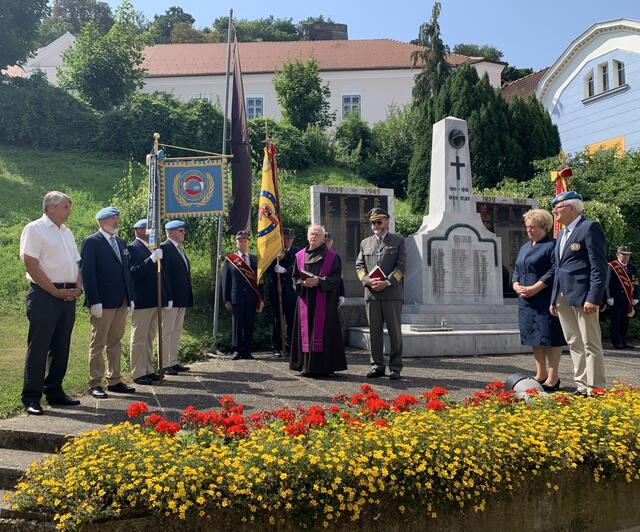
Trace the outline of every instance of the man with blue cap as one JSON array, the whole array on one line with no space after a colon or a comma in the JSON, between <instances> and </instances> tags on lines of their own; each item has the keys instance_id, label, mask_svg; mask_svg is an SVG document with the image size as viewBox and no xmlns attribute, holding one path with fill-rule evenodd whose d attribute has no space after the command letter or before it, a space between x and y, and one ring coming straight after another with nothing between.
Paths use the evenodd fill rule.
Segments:
<instances>
[{"instance_id":1,"label":"man with blue cap","mask_svg":"<svg viewBox=\"0 0 640 532\"><path fill-rule=\"evenodd\" d=\"M135 307L131 315L130 370L134 383L141 385L149 385L160 379L154 368L152 357L153 344L157 331L158 318L157 299L157 262L163 258L163 251L159 248L151 250L148 243L149 237L147 230L147 219L142 219L133 224L135 239L128 247L130 255L129 262L132 279ZM168 306L168 294L164 269L161 269L161 299L163 308Z\"/></svg>"},{"instance_id":2,"label":"man with blue cap","mask_svg":"<svg viewBox=\"0 0 640 532\"><path fill-rule=\"evenodd\" d=\"M186 309L193 306L193 300L190 264L183 247L185 236L185 223L180 220L172 220L165 225L167 239L160 245L163 253L163 267L165 272L168 291L168 308L163 310L162 327L163 355L164 353L163 370L165 375L177 375L181 372L189 371L189 367L179 364L177 356L185 315Z\"/></svg>"},{"instance_id":3,"label":"man with blue cap","mask_svg":"<svg viewBox=\"0 0 640 532\"><path fill-rule=\"evenodd\" d=\"M122 379L121 368L121 341L124 334L128 309L133 309L134 305L129 263L129 252L124 241L117 236L119 229L119 210L113 207L102 208L95 216L100 229L85 239L81 248L81 270L86 295L85 304L90 310L91 330L90 351L89 355L90 387L89 394L98 399L106 398L107 394L102 387L102 379L107 376L107 390L118 393L134 393L135 389L125 384ZM105 350L107 362L105 371L104 354Z\"/></svg>"},{"instance_id":4,"label":"man with blue cap","mask_svg":"<svg viewBox=\"0 0 640 532\"><path fill-rule=\"evenodd\" d=\"M631 250L626 246L617 247L616 259L609 262L610 273L608 286L609 290L609 296L607 303L610 308L610 338L614 348L619 349L634 349L633 345L629 344L626 339L630 319L635 313L634 307L640 298L640 290L638 284L637 271L635 265L630 262Z\"/></svg>"},{"instance_id":5,"label":"man with blue cap","mask_svg":"<svg viewBox=\"0 0 640 532\"><path fill-rule=\"evenodd\" d=\"M573 190L556 195L551 204L555 220L564 226L557 239L555 249L555 266L550 311L552 315L559 317L565 338L569 346L574 369L574 380L577 386L575 394L584 396L591 395L594 388L605 387L606 381L599 317L599 309L604 300L607 281L607 241L602 226L598 223L583 217L584 205L582 196Z\"/></svg>"}]
</instances>

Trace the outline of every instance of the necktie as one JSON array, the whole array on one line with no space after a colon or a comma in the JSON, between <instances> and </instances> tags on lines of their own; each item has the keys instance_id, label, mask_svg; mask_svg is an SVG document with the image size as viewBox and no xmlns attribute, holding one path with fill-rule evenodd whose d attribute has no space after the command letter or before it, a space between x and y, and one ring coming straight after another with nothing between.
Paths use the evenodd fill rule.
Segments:
<instances>
[{"instance_id":1,"label":"necktie","mask_svg":"<svg viewBox=\"0 0 640 532\"><path fill-rule=\"evenodd\" d=\"M248 255L247 254L243 254L243 259L248 266L250 266L250 260Z\"/></svg>"},{"instance_id":2,"label":"necktie","mask_svg":"<svg viewBox=\"0 0 640 532\"><path fill-rule=\"evenodd\" d=\"M109 237L109 242L115 253L119 261L121 262L121 255L116 240L114 236Z\"/></svg>"},{"instance_id":3,"label":"necktie","mask_svg":"<svg viewBox=\"0 0 640 532\"><path fill-rule=\"evenodd\" d=\"M563 233L560 245L560 257L562 257L563 256L565 247L570 235L570 232L567 228Z\"/></svg>"},{"instance_id":4,"label":"necktie","mask_svg":"<svg viewBox=\"0 0 640 532\"><path fill-rule=\"evenodd\" d=\"M177 246L177 248L184 262L187 269L189 269L189 266L188 261L184 252L181 246Z\"/></svg>"}]
</instances>

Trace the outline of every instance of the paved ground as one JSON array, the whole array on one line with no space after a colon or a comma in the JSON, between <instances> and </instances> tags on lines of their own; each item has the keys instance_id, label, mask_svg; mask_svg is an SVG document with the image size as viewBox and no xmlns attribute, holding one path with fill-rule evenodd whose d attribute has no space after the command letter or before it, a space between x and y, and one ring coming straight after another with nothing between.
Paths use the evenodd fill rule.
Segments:
<instances>
[{"instance_id":1,"label":"paved ground","mask_svg":"<svg viewBox=\"0 0 640 532\"><path fill-rule=\"evenodd\" d=\"M128 406L135 401L145 401L151 409L175 420L186 406L191 405L203 410L216 407L220 396L230 394L250 412L256 409L270 409L286 405L327 403L332 396L340 392L352 394L365 382L372 383L382 396L393 397L400 393L418 393L435 385L445 386L453 399L460 400L494 380L504 380L511 374L517 372L531 373L534 365L532 355L515 355L406 359L401 381L391 381L387 378L369 380L365 376L369 368L368 353L352 349L348 354L349 369L336 378L314 379L304 378L289 370L287 362L267 354L258 355L256 360L233 361L226 357L214 358L206 362L192 364L191 372L177 376L168 376L163 384L155 386L137 386L137 393L132 395L111 394L108 400L96 400L86 394L81 397L82 404L77 407L46 408L44 417L29 417L22 415L0 421L0 431L19 431L55 434L74 434L110 423L125 421ZM640 348L636 351L606 351L606 365L609 384L618 381L640 386ZM563 390L573 391L571 361L566 353L561 360L560 373Z\"/></svg>"}]
</instances>

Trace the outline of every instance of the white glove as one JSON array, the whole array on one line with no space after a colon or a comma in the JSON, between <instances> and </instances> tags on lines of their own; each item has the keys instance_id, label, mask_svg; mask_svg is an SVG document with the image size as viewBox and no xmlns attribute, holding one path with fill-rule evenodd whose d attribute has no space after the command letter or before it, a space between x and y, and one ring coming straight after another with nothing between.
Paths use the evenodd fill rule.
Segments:
<instances>
[{"instance_id":1,"label":"white glove","mask_svg":"<svg viewBox=\"0 0 640 532\"><path fill-rule=\"evenodd\" d=\"M342 306L343 305L345 301L345 297L343 296L339 296L338 302L338 306Z\"/></svg>"},{"instance_id":2,"label":"white glove","mask_svg":"<svg viewBox=\"0 0 640 532\"><path fill-rule=\"evenodd\" d=\"M96 318L101 318L103 313L103 307L101 303L97 303L99 304L94 304L90 306L90 313Z\"/></svg>"},{"instance_id":3,"label":"white glove","mask_svg":"<svg viewBox=\"0 0 640 532\"><path fill-rule=\"evenodd\" d=\"M151 259L153 263L155 263L163 258L163 253L162 249L158 248L154 250L153 250L150 256Z\"/></svg>"},{"instance_id":4,"label":"white glove","mask_svg":"<svg viewBox=\"0 0 640 532\"><path fill-rule=\"evenodd\" d=\"M634 305L634 306L638 304L639 300L637 299L633 299L632 301L632 305Z\"/></svg>"},{"instance_id":5,"label":"white glove","mask_svg":"<svg viewBox=\"0 0 640 532\"><path fill-rule=\"evenodd\" d=\"M607 299L607 305L612 306L614 305L614 298L611 298Z\"/></svg>"},{"instance_id":6,"label":"white glove","mask_svg":"<svg viewBox=\"0 0 640 532\"><path fill-rule=\"evenodd\" d=\"M133 300L130 301L129 312L132 312L135 308L135 304Z\"/></svg>"},{"instance_id":7,"label":"white glove","mask_svg":"<svg viewBox=\"0 0 640 532\"><path fill-rule=\"evenodd\" d=\"M278 264L276 264L274 268L274 271L279 274L287 273L286 272L286 268L283 267Z\"/></svg>"},{"instance_id":8,"label":"white glove","mask_svg":"<svg viewBox=\"0 0 640 532\"><path fill-rule=\"evenodd\" d=\"M168 303L167 307L168 309L172 309L173 307L173 300L169 300Z\"/></svg>"}]
</instances>

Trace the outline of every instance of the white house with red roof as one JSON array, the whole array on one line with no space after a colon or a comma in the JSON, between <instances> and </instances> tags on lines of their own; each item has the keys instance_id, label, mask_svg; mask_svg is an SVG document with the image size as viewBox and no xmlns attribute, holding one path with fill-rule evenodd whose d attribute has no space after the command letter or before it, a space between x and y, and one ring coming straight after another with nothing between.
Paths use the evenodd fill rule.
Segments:
<instances>
[{"instance_id":1,"label":"white house with red roof","mask_svg":"<svg viewBox=\"0 0 640 532\"><path fill-rule=\"evenodd\" d=\"M317 61L322 79L330 87L330 110L336 112L337 124L351 111L357 111L362 118L372 124L385 118L390 105L402 106L410 102L415 75L419 72L419 67L413 67L411 53L420 50L419 46L388 39L365 40L290 41L284 42L257 42L239 43L239 49L248 117L266 116L278 119L282 116L273 84L274 76L286 62L297 59L305 62L312 57ZM224 102L227 43L185 43L149 46L145 49L143 67L146 71L145 84L142 91L148 93L160 91L169 93L184 101L199 98ZM52 84L58 81L49 75L60 65L62 53L73 44L73 36L66 34L40 51L24 66L28 74L39 68L44 70ZM482 77L486 73L492 86L499 88L501 73L507 63L450 53L447 60L454 66L471 63Z\"/></svg>"}]
</instances>

